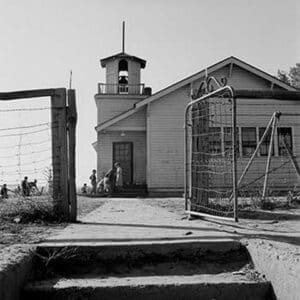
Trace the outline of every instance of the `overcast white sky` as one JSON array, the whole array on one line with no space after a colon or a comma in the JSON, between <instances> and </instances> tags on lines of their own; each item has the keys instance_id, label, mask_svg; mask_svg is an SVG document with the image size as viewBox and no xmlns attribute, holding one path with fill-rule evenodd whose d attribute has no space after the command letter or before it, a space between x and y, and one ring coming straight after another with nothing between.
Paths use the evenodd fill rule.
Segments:
<instances>
[{"instance_id":1,"label":"overcast white sky","mask_svg":"<svg viewBox=\"0 0 300 300\"><path fill-rule=\"evenodd\" d=\"M79 117L78 130L77 161L78 183L86 182L91 169L96 167L96 155L91 145L96 139L96 108L94 100L98 82L104 82L104 70L99 67L99 59L121 51L121 22L126 20L126 52L147 60L147 65L142 75L143 82L150 86L156 91L220 60L233 55L274 75L278 69L286 70L300 60L300 2L296 0L205 0L150 0L47 0L28 0L24 1L10 0L0 0L0 91L68 86L69 69L73 69L73 86L77 92L77 101Z\"/></svg>"}]
</instances>

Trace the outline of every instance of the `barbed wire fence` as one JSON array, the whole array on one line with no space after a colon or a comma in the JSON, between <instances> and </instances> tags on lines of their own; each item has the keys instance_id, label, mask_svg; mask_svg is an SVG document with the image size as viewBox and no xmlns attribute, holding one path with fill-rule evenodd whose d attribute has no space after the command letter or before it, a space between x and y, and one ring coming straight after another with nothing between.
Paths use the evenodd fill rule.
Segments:
<instances>
[{"instance_id":1,"label":"barbed wire fence","mask_svg":"<svg viewBox=\"0 0 300 300\"><path fill-rule=\"evenodd\" d=\"M42 195L51 195L52 167L52 146L51 129L59 125L51 122L51 106L41 106L23 101L14 102L10 101L10 103L1 103L0 114L0 183L1 187L6 184L10 194L15 197L28 197ZM28 176L28 183L35 183L33 188L25 195L22 186L22 181Z\"/></svg>"},{"instance_id":2,"label":"barbed wire fence","mask_svg":"<svg viewBox=\"0 0 300 300\"><path fill-rule=\"evenodd\" d=\"M51 200L51 208L54 213L53 218L57 220L76 221L77 213L75 148L76 150L76 134L77 114L75 89L53 88L51 89L41 89L5 92L0 92L0 172L1 198L7 195L7 187L11 197L27 200L31 197L36 197L35 201Z\"/></svg>"}]
</instances>

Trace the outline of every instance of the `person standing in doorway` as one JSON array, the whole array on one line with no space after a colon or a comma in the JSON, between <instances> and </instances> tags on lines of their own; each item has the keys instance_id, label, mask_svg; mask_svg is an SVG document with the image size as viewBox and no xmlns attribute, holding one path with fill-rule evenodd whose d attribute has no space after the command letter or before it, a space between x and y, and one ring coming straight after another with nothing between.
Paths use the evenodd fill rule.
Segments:
<instances>
[{"instance_id":1,"label":"person standing in doorway","mask_svg":"<svg viewBox=\"0 0 300 300\"><path fill-rule=\"evenodd\" d=\"M91 184L92 187L91 194L96 194L97 188L97 181L96 174L96 170L94 169L93 171L92 169L92 173L90 177L89 177Z\"/></svg>"},{"instance_id":2,"label":"person standing in doorway","mask_svg":"<svg viewBox=\"0 0 300 300\"><path fill-rule=\"evenodd\" d=\"M122 190L123 184L123 180L122 169L120 163L116 162L118 163L115 163L116 175L116 180L115 185L117 193L118 192Z\"/></svg>"}]
</instances>

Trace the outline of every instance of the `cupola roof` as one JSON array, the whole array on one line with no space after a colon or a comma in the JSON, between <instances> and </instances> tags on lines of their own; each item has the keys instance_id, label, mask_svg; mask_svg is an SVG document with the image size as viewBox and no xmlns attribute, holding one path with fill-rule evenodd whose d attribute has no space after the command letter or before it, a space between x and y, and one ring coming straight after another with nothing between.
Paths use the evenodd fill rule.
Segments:
<instances>
[{"instance_id":1,"label":"cupola roof","mask_svg":"<svg viewBox=\"0 0 300 300\"><path fill-rule=\"evenodd\" d=\"M124 52L120 52L120 53L115 54L111 56L104 58L100 60L101 66L102 68L106 67L106 64L111 61L117 59L126 59L138 62L141 66L141 68L145 68L146 64L146 60L140 58L135 56L130 55Z\"/></svg>"}]
</instances>

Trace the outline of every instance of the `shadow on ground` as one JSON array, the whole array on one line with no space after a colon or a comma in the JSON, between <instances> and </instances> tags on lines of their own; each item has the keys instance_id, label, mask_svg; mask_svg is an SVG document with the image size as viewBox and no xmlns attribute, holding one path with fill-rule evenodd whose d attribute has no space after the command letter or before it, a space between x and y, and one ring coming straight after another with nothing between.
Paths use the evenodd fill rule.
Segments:
<instances>
[{"instance_id":1,"label":"shadow on ground","mask_svg":"<svg viewBox=\"0 0 300 300\"><path fill-rule=\"evenodd\" d=\"M300 237L295 234L299 233L294 231L292 232L280 231L264 229L249 229L249 227L243 227L238 225L232 224L227 224L224 226L231 226L237 230L233 230L222 228L223 229L208 227L184 226L161 225L143 224L117 223L96 222L81 222L81 224L88 225L125 227L166 229L173 230L186 230L189 236L175 238L177 239L192 239L233 238L263 239L273 241L283 242L292 244L300 246ZM217 232L229 234L231 236L223 235L218 236L216 235L209 235L205 234L202 236L194 236L192 231L203 232ZM155 238L138 238L134 240L140 241L155 240ZM266 231L271 233L269 234L263 233ZM208 221L214 223L219 224L218 222ZM114 240L120 241L120 239L116 239ZM173 236L171 239L175 239ZM113 241L114 239L108 239ZM243 231L247 230L247 232Z\"/></svg>"}]
</instances>

